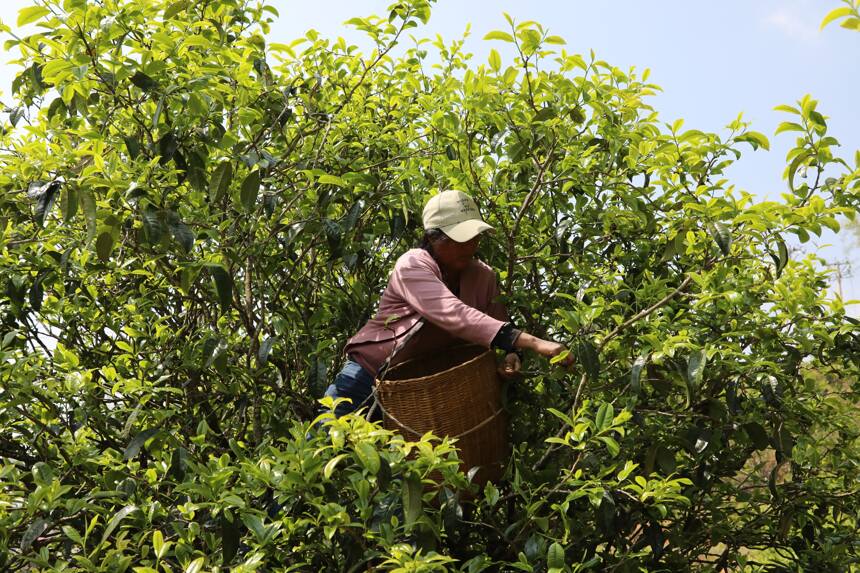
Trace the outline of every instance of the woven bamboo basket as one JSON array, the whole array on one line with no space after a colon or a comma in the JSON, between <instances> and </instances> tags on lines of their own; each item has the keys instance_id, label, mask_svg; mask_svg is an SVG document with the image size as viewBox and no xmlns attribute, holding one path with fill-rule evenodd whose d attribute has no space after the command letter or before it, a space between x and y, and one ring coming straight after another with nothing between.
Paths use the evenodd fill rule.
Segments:
<instances>
[{"instance_id":1,"label":"woven bamboo basket","mask_svg":"<svg viewBox=\"0 0 860 573\"><path fill-rule=\"evenodd\" d=\"M501 405L501 388L494 353L476 344L452 347L432 356L419 357L391 367L382 380L376 380L377 396L382 407L385 427L398 432L408 439L416 439L429 430L437 435L457 438L456 445L460 451L461 467L464 473L475 467L479 468L473 479L480 484L500 479L508 452L508 445L506 437L507 417Z\"/></svg>"}]
</instances>

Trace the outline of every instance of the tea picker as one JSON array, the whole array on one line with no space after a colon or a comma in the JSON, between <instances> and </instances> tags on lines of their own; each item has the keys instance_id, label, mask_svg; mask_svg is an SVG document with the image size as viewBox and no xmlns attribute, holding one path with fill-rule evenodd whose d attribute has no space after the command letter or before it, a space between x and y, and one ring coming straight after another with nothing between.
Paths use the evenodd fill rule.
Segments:
<instances>
[{"instance_id":1,"label":"tea picker","mask_svg":"<svg viewBox=\"0 0 860 573\"><path fill-rule=\"evenodd\" d=\"M549 358L566 351L563 344L534 336L515 327L504 305L496 300L500 293L494 270L475 256L483 233L493 230L484 220L471 196L459 190L448 190L431 197L423 209L424 236L419 247L411 249L398 258L380 299L378 311L345 345L346 363L326 391L326 396L351 399L338 403L334 412L337 417L367 406L370 419L385 419L386 425L407 434L421 434L431 429L438 435L459 436L461 451L468 438L498 430L502 420L494 354L490 349L502 349L507 353L498 374L505 377L515 377L521 369L521 351L528 349ZM470 415L458 418L462 427L451 434L450 415L454 411ZM568 365L574 360L570 357L561 365Z\"/></svg>"}]
</instances>

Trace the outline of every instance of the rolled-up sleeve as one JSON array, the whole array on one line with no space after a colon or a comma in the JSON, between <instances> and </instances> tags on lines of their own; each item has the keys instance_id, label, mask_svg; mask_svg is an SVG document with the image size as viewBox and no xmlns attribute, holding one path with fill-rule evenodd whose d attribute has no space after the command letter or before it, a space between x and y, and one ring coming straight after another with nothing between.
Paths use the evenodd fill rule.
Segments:
<instances>
[{"instance_id":1,"label":"rolled-up sleeve","mask_svg":"<svg viewBox=\"0 0 860 573\"><path fill-rule=\"evenodd\" d=\"M451 292L438 275L431 262L415 257L395 267L392 278L392 285L397 289L397 294L427 320L454 336L488 348L504 323L499 320L464 303Z\"/></svg>"}]
</instances>

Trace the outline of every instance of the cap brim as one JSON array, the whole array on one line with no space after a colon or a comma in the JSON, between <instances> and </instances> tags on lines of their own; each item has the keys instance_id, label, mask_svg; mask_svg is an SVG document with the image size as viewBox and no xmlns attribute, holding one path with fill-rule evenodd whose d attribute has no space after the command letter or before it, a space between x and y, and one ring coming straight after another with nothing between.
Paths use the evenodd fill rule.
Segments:
<instances>
[{"instance_id":1,"label":"cap brim","mask_svg":"<svg viewBox=\"0 0 860 573\"><path fill-rule=\"evenodd\" d=\"M479 234L485 231L493 230L493 227L479 219L471 219L446 227L440 228L448 237L457 242L466 242L472 239Z\"/></svg>"}]
</instances>

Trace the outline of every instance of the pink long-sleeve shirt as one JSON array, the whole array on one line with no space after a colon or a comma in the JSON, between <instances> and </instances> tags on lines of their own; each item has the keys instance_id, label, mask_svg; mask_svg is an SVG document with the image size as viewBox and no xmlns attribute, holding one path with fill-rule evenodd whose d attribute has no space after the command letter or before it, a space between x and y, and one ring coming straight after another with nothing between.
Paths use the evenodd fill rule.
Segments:
<instances>
[{"instance_id":1,"label":"pink long-sleeve shirt","mask_svg":"<svg viewBox=\"0 0 860 573\"><path fill-rule=\"evenodd\" d=\"M488 347L507 319L507 312L503 304L495 301L499 293L495 273L488 265L476 259L460 274L459 296L453 294L443 281L441 270L429 252L415 247L399 257L382 294L377 313L347 343L344 350L366 370L376 374L397 343L424 317L427 321L417 336L409 341L397 355L401 359L414 351L413 346L435 345L440 346L458 339Z\"/></svg>"}]
</instances>

